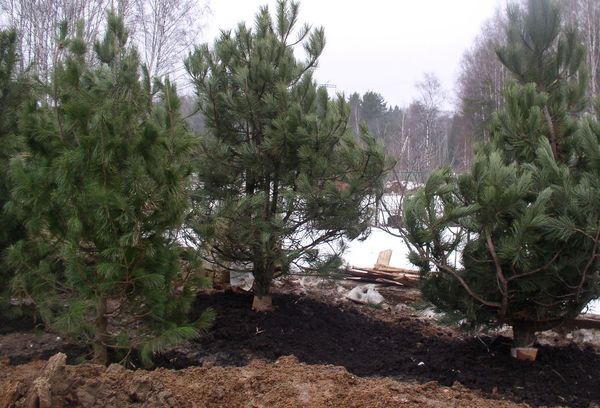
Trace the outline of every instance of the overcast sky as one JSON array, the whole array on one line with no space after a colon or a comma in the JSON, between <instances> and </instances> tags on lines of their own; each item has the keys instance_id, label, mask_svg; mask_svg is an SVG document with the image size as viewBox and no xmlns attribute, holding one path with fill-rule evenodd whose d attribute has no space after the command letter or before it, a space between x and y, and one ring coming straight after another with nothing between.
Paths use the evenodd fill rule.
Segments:
<instances>
[{"instance_id":1,"label":"overcast sky","mask_svg":"<svg viewBox=\"0 0 600 408\"><path fill-rule=\"evenodd\" d=\"M506 0L303 0L300 4L300 22L324 26L327 43L315 75L317 82L335 85L338 92L344 92L347 96L354 91L361 93L371 90L380 93L390 105L406 106L418 93L414 86L423 76L423 72L431 72L439 78L448 94L448 108L454 101L454 87L464 51L471 47L483 23L492 16L497 7L504 7ZM259 6L266 4L274 11L275 0L211 0L212 13L203 40L212 43L220 29L232 29L241 21L246 21L247 25L252 25Z\"/></svg>"}]
</instances>

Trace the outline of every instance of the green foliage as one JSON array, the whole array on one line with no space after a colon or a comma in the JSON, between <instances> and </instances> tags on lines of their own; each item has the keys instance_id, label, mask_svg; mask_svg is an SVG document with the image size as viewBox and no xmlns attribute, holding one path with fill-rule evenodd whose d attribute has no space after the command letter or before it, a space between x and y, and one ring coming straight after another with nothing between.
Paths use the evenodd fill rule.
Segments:
<instances>
[{"instance_id":1,"label":"green foliage","mask_svg":"<svg viewBox=\"0 0 600 408\"><path fill-rule=\"evenodd\" d=\"M141 362L146 366L152 366L152 355L167 348L198 337L202 331L213 324L215 317L215 313L211 308L204 310L199 319L193 325L187 326L173 327L162 332L157 336L144 343L140 351Z\"/></svg>"},{"instance_id":2,"label":"green foliage","mask_svg":"<svg viewBox=\"0 0 600 408\"><path fill-rule=\"evenodd\" d=\"M188 190L192 156L196 143L179 114L179 102L174 84L156 80L153 88L134 48L127 47L127 32L121 18L109 14L105 39L94 45L96 64L89 64L89 48L82 38L81 30L72 38L62 31L61 43L67 49L65 58L57 63L50 87L38 89L37 97L28 102L20 120L20 129L27 151L13 160L11 170L14 186L10 207L26 221L27 237L12 248L9 258L19 272L13 286L32 296L45 320L59 330L93 344L97 360L106 362L107 347L136 347L146 343L152 344L150 351L159 349L162 339L169 344L197 333L181 327L190 301L189 290L179 279L179 251L173 233L181 225L188 203Z\"/></svg>"},{"instance_id":3,"label":"green foliage","mask_svg":"<svg viewBox=\"0 0 600 408\"><path fill-rule=\"evenodd\" d=\"M573 138L577 126L573 121L573 115L582 111L587 105L585 94L588 83L588 78L584 65L585 49L578 39L576 29L562 26L561 21L561 12L558 2L549 0L532 0L527 2L527 9L514 5L508 8L508 25L505 44L497 49L497 56L520 86L516 86L506 93L507 108L503 109L500 130L495 136L506 149L514 148L527 155L516 159L531 161L535 153L535 149L524 150L512 144L517 140L535 145L539 133L546 134L556 158L564 162L573 147L568 145Z\"/></svg>"},{"instance_id":4,"label":"green foliage","mask_svg":"<svg viewBox=\"0 0 600 408\"><path fill-rule=\"evenodd\" d=\"M22 101L28 90L27 82L22 78L18 78L15 73L17 60L16 50L17 40L17 33L13 30L2 30L0 34L0 254L4 255L7 248L21 238L24 233L24 228L13 212L5 210L6 203L8 202L11 188L8 173L10 159L19 151L19 140L16 132L18 111ZM10 292L8 283L13 276L14 271L3 260L0 264L0 279L4 282L0 288L0 312L6 312L4 307L7 303Z\"/></svg>"},{"instance_id":5,"label":"green foliage","mask_svg":"<svg viewBox=\"0 0 600 408\"><path fill-rule=\"evenodd\" d=\"M360 104L360 120L365 122L371 134L382 140L387 136L386 131L388 126L386 114L388 113L387 105L382 95L368 90L362 97Z\"/></svg>"},{"instance_id":6,"label":"green foliage","mask_svg":"<svg viewBox=\"0 0 600 408\"><path fill-rule=\"evenodd\" d=\"M470 173L456 177L444 169L432 174L425 187L406 200L404 232L412 248L411 261L421 268L424 296L449 314L466 318L470 326L508 324L514 325L516 345L527 345L535 331L551 328L578 315L590 300L600 295L599 258L600 228L600 125L596 118L583 118L577 114L585 105L585 75L581 64L583 55L574 31L561 26L558 6L550 0L529 0L526 11L516 6L510 9L506 44L498 49L498 56L517 80L505 90L506 106L497 113L493 129L494 142L480 146ZM460 256L459 262L454 261L457 252Z\"/></svg>"},{"instance_id":7,"label":"green foliage","mask_svg":"<svg viewBox=\"0 0 600 408\"><path fill-rule=\"evenodd\" d=\"M344 237L353 238L366 231L371 214L369 207L381 192L386 162L380 148L368 134L363 134L361 148L347 129L349 108L342 96L332 100L324 88L318 88L311 75L325 44L323 28L298 27L298 3L279 0L273 18L266 7L259 9L253 29L241 23L234 32L224 30L211 48L205 44L196 48L185 63L195 87L207 132L203 140L197 167L198 187L195 191L191 225L203 239L211 259L233 269L252 269L255 275L257 294L265 295L276 270L286 273L293 267L314 271L337 264L315 255L317 245L334 242ZM301 62L293 54L297 45L303 48L307 58Z\"/></svg>"}]
</instances>

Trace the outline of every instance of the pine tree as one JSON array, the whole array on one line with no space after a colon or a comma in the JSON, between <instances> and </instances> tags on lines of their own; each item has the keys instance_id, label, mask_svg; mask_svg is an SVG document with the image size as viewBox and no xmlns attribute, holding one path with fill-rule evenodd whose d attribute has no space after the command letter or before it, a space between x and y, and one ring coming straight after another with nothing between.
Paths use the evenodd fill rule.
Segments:
<instances>
[{"instance_id":1,"label":"pine tree","mask_svg":"<svg viewBox=\"0 0 600 408\"><path fill-rule=\"evenodd\" d=\"M0 31L0 248L1 266L0 279L4 282L0 291L0 311L4 310L3 306L7 304L10 293L8 283L12 277L14 271L4 262L4 256L7 248L23 237L24 231L23 226L16 217L14 213L10 213L5 210L5 206L9 199L10 191L10 184L8 173L10 159L18 152L18 138L16 134L18 110L28 90L27 82L24 78L16 76L17 55L16 51L17 41L17 34L14 29Z\"/></svg>"},{"instance_id":2,"label":"pine tree","mask_svg":"<svg viewBox=\"0 0 600 408\"><path fill-rule=\"evenodd\" d=\"M127 45L128 35L121 18L109 13L105 38L94 44L95 65L90 65L81 28L74 37L67 37L66 24L61 29L60 45L65 51L64 60L57 62L51 86L42 89L36 99L29 102L20 120L20 127L27 149L12 165L11 170L15 185L11 204L26 221L27 237L12 248L11 259L19 271L14 285L30 293L42 315L52 328L79 338L93 345L95 360L103 364L109 361L109 350L140 348L143 362L148 362L152 353L167 345L196 336L211 315L206 314L195 324L183 325L190 300L189 289L180 279L178 251L173 231L180 226L187 208L191 157L196 142L179 115L179 102L174 84L155 80L153 85L135 50Z\"/></svg>"},{"instance_id":3,"label":"pine tree","mask_svg":"<svg viewBox=\"0 0 600 408\"><path fill-rule=\"evenodd\" d=\"M506 106L496 114L493 129L494 142L480 147L470 174L455 176L446 168L431 175L423 189L406 201L404 231L412 247L411 259L422 271L424 295L442 310L459 318L466 318L472 326L509 324L513 326L515 347L525 347L534 344L536 331L547 330L577 316L590 300L599 296L600 190L600 126L595 118L584 118L580 113L585 107L586 74L582 64L584 53L575 31L562 25L558 3L548 0L529 0L526 9L516 6L510 7L506 43L497 50L499 58L513 76L513 82L505 91ZM455 252L460 253L460 261L455 261Z\"/></svg>"},{"instance_id":4,"label":"pine tree","mask_svg":"<svg viewBox=\"0 0 600 408\"><path fill-rule=\"evenodd\" d=\"M270 284L276 274L297 270L322 272L339 267L338 257L319 254L318 246L359 236L367 228L371 215L370 206L382 190L382 178L386 165L382 152L372 138L364 134L361 142L366 147L359 147L348 128L349 108L343 97L331 100L324 88L317 87L312 75L325 44L323 28L312 29L306 25L296 30L299 6L296 2L278 1L273 19L266 6L260 9L253 29L241 23L234 32L224 30L211 49L207 44L197 47L187 60L186 66L195 86L200 110L205 117L207 133L203 140L197 173L198 187L194 199L197 206L191 224L202 239L211 261L234 270L251 270L255 278L254 310L271 309ZM305 61L298 61L293 52L300 43L306 55ZM336 254L340 249L330 245Z\"/></svg>"},{"instance_id":5,"label":"pine tree","mask_svg":"<svg viewBox=\"0 0 600 408\"><path fill-rule=\"evenodd\" d=\"M387 108L387 104L381 94L372 91L368 91L362 96L362 100L360 106L361 119L365 122L371 134L375 137L383 141L388 137L386 118Z\"/></svg>"}]
</instances>

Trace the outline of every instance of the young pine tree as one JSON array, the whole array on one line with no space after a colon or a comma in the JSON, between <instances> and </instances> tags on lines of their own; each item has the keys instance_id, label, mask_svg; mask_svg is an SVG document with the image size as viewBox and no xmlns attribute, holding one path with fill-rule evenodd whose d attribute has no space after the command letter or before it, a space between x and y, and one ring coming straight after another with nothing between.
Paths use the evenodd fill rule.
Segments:
<instances>
[{"instance_id":1,"label":"young pine tree","mask_svg":"<svg viewBox=\"0 0 600 408\"><path fill-rule=\"evenodd\" d=\"M0 31L0 259L0 278L3 283L0 289L0 314L4 311L10 296L9 283L14 271L4 262L6 249L24 236L24 228L13 213L6 211L5 207L10 197L10 183L8 172L10 159L18 152L18 138L16 133L18 112L28 90L27 82L16 71L17 56L16 52L17 34L13 29Z\"/></svg>"},{"instance_id":2,"label":"young pine tree","mask_svg":"<svg viewBox=\"0 0 600 408\"><path fill-rule=\"evenodd\" d=\"M424 187L406 202L404 231L412 247L411 259L422 271L424 295L441 309L475 325L511 324L513 328L515 348L533 345L536 331L549 329L577 316L590 300L599 295L600 212L600 127L596 119L583 118L580 113L585 107L586 76L582 64L584 52L574 31L562 26L558 4L550 0L529 0L526 9L516 6L510 7L506 43L497 50L500 60L513 75L514 81L505 91L506 106L497 113L493 130L494 142L480 148L471 172L457 177L446 168L433 173ZM459 262L454 261L457 250L461 254Z\"/></svg>"},{"instance_id":3,"label":"young pine tree","mask_svg":"<svg viewBox=\"0 0 600 408\"><path fill-rule=\"evenodd\" d=\"M191 224L203 241L212 261L234 270L251 270L255 278L254 310L267 310L271 308L270 285L274 275L295 269L315 272L330 270L339 266L338 257L320 256L318 245L341 242L344 237L353 238L365 231L371 216L370 206L382 190L382 179L386 164L383 154L372 138L364 134L362 146L357 145L348 129L349 107L342 97L332 101L324 88L318 88L312 75L325 43L323 30L303 26L296 30L299 6L296 2L279 1L273 18L266 7L259 9L253 29L241 23L234 32L224 30L211 49L206 44L196 48L185 64L195 86L200 110L206 118L206 134L203 140L197 170L198 188L194 197L195 205ZM307 58L301 62L294 55L295 45L301 45Z\"/></svg>"},{"instance_id":4,"label":"young pine tree","mask_svg":"<svg viewBox=\"0 0 600 408\"><path fill-rule=\"evenodd\" d=\"M153 89L145 68L141 67L137 52L127 45L128 35L121 18L109 13L105 38L94 45L96 64L90 65L86 56L89 51L80 34L68 39L64 28L61 33L61 45L66 51L64 59L57 63L50 87L29 103L21 119L20 128L28 149L13 163L11 170L15 185L12 205L26 221L27 238L14 247L11 258L19 270L17 286L29 291L46 320L56 329L79 337L93 345L95 361L107 363L110 349L141 347L143 359L147 362L152 352L166 345L195 336L209 316L205 314L196 324L182 326L189 303L188 289L176 290L179 268L178 251L172 232L182 222L189 200L187 195L191 155L195 144L179 114L179 101L173 84L156 80Z\"/></svg>"}]
</instances>

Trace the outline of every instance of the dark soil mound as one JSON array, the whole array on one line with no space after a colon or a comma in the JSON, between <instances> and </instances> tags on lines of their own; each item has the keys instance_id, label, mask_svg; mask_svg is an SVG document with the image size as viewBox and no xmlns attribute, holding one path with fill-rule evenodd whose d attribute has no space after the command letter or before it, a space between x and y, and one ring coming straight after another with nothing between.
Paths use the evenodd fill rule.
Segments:
<instances>
[{"instance_id":1,"label":"dark soil mound","mask_svg":"<svg viewBox=\"0 0 600 408\"><path fill-rule=\"evenodd\" d=\"M510 339L501 337L460 339L425 322L407 317L393 324L378 321L349 307L329 305L308 298L291 295L278 295L274 299L277 310L269 314L261 314L250 311L251 299L249 295L222 293L214 295L200 295L195 302L193 317L209 306L217 310L217 319L214 326L207 335L187 348L180 348L166 353L156 359L157 364L162 367L181 368L211 361L223 365L245 365L253 356L273 361L281 356L294 355L302 362L313 364L330 364L343 366L356 375L365 376L388 376L425 382L435 380L445 386L457 381L465 386L485 393L535 405L557 405L587 408L590 402L600 402L600 388L596 385L600 374L600 356L591 349L582 350L574 346L561 348L541 346L536 363L519 362L509 357Z\"/></svg>"},{"instance_id":2,"label":"dark soil mound","mask_svg":"<svg viewBox=\"0 0 600 408\"><path fill-rule=\"evenodd\" d=\"M38 325L42 327L41 323L37 323L31 314L24 314L16 316L10 318L0 313L0 335L2 335L18 331L27 331L34 330Z\"/></svg>"},{"instance_id":3,"label":"dark soil mound","mask_svg":"<svg viewBox=\"0 0 600 408\"><path fill-rule=\"evenodd\" d=\"M10 317L0 314L0 360L7 362L12 365L20 365L39 359L45 360L59 352L67 353L67 362L71 364L83 361L91 355L89 347L73 343L57 335L45 330L43 322L34 318L33 310L29 309L26 313Z\"/></svg>"}]
</instances>

